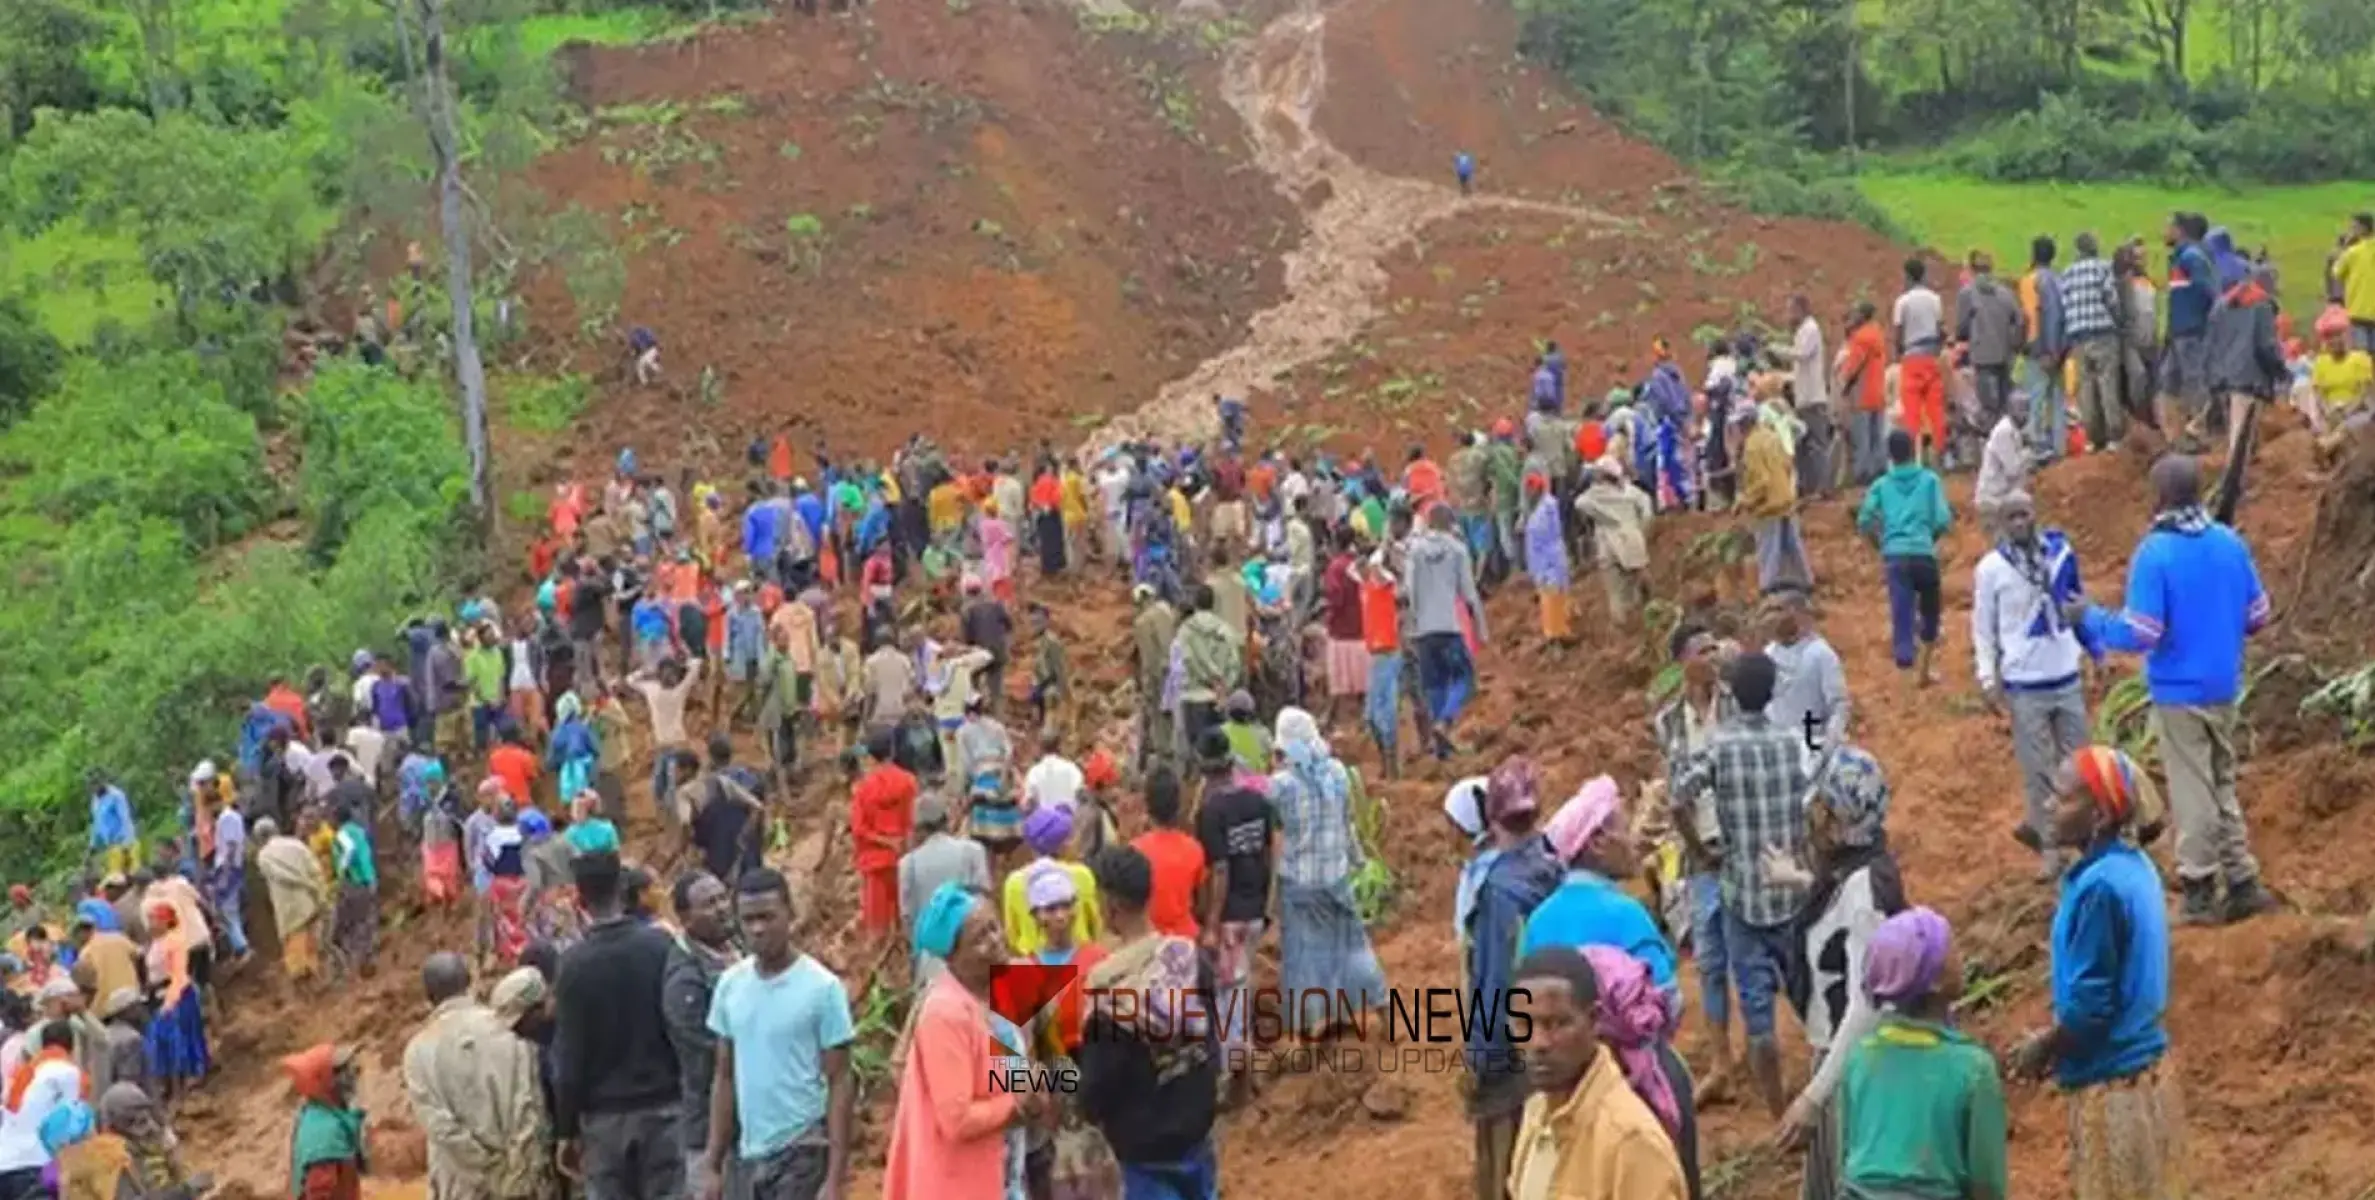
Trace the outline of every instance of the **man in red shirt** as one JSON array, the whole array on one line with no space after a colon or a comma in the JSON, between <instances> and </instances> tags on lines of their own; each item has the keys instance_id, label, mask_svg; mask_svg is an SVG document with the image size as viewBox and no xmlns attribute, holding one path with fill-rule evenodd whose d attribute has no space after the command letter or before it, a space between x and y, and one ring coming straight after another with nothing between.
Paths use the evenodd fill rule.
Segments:
<instances>
[{"instance_id":1,"label":"man in red shirt","mask_svg":"<svg viewBox=\"0 0 2375 1200\"><path fill-rule=\"evenodd\" d=\"M1167 765L1151 771L1146 780L1145 810L1154 827L1134 840L1130 845L1149 861L1154 876L1147 911L1148 919L1159 933L1193 939L1199 937L1198 896L1208 874L1204 847L1194 835L1183 828L1181 785L1177 774Z\"/></svg>"},{"instance_id":2,"label":"man in red shirt","mask_svg":"<svg viewBox=\"0 0 2375 1200\"><path fill-rule=\"evenodd\" d=\"M1441 467L1428 457L1423 446L1414 445L1410 448L1402 484L1410 499L1412 512L1421 514L1445 498L1445 481Z\"/></svg>"},{"instance_id":3,"label":"man in red shirt","mask_svg":"<svg viewBox=\"0 0 2375 1200\"><path fill-rule=\"evenodd\" d=\"M878 729L868 736L866 748L872 767L852 786L850 814L854 864L861 878L861 929L870 936L886 935L897 929L899 918L898 863L912 835L918 789L916 777L893 762L893 739L890 729Z\"/></svg>"},{"instance_id":4,"label":"man in red shirt","mask_svg":"<svg viewBox=\"0 0 2375 1200\"><path fill-rule=\"evenodd\" d=\"M309 711L303 696L289 685L284 675L274 674L268 681L268 690L262 701L264 707L289 719L299 740L312 745L313 735Z\"/></svg>"},{"instance_id":5,"label":"man in red shirt","mask_svg":"<svg viewBox=\"0 0 2375 1200\"><path fill-rule=\"evenodd\" d=\"M1370 733L1379 748L1387 779L1399 779L1397 747L1401 682L1400 618L1396 582L1380 551L1378 557L1352 568L1353 579L1357 582L1361 637L1370 662L1364 710Z\"/></svg>"}]
</instances>

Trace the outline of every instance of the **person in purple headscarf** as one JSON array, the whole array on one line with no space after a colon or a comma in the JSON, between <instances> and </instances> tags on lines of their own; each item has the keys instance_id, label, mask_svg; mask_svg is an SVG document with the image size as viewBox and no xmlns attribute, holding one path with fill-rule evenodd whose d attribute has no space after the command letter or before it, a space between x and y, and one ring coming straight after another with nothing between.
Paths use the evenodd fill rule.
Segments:
<instances>
[{"instance_id":1,"label":"person in purple headscarf","mask_svg":"<svg viewBox=\"0 0 2375 1200\"><path fill-rule=\"evenodd\" d=\"M1011 946L1018 956L1033 957L1046 941L1040 923L1032 915L1039 906L1030 899L1030 879L1046 871L1066 875L1073 883L1071 945L1088 945L1102 937L1105 929L1093 872L1072 853L1074 822L1072 809L1045 804L1031 810L1022 821L1023 842L1036 854L1033 860L1006 876L1001 894L1001 914Z\"/></svg>"},{"instance_id":2,"label":"person in purple headscarf","mask_svg":"<svg viewBox=\"0 0 2375 1200\"><path fill-rule=\"evenodd\" d=\"M1682 1169L1687 1195L1693 1200L1702 1196L1692 1080L1686 1066L1670 1044L1681 1009L1678 995L1668 986L1658 985L1645 962L1614 947L1588 944L1581 949L1598 983L1596 1033L1614 1054L1630 1087L1649 1107L1671 1138Z\"/></svg>"},{"instance_id":3,"label":"person in purple headscarf","mask_svg":"<svg viewBox=\"0 0 2375 1200\"><path fill-rule=\"evenodd\" d=\"M1952 1004L1960 993L1960 972L1948 921L1931 909L1916 907L1889 917L1869 939L1862 979L1873 1002L1884 1009L1877 1029L1851 1049L1838 1098L1844 1155L1838 1195L1863 1200L1947 1196L1976 1200L2002 1200L2007 1194L2006 1152L2007 1122L2000 1075L1992 1054L1950 1026Z\"/></svg>"}]
</instances>

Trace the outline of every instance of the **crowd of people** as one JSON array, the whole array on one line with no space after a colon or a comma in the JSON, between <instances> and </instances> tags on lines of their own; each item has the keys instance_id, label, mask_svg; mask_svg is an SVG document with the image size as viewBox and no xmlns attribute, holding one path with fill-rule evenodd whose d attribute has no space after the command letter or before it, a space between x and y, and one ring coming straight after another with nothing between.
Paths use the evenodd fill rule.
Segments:
<instances>
[{"instance_id":1,"label":"crowd of people","mask_svg":"<svg viewBox=\"0 0 2375 1200\"><path fill-rule=\"evenodd\" d=\"M599 489L557 484L517 611L474 597L300 682L270 678L223 763L198 763L153 857L125 791L93 775L88 871L55 913L24 886L11 890L0 1196L200 1193L170 1128L175 1099L208 1076L218 977L264 959L302 990L372 973L388 905L451 911L469 935L421 969L430 1015L401 1062L439 1197L839 1197L855 1167L859 1020L901 973L874 971L863 993L803 949L806 895L776 866L804 797L847 788L825 871L854 871L862 945L899 954L914 985L894 1050L887 1197L1217 1197L1216 1119L1262 1083L1246 998L1274 925L1279 989L1338 998L1332 1017L1388 999L1354 883L1373 853L1365 766L1396 780L1411 753L1458 763L1493 591L1528 588L1548 654L1577 641L1576 576L1600 575L1610 629L1642 620L1658 513L1729 511L1753 615L1686 618L1667 641L1681 684L1651 723L1661 769L1631 794L1603 774L1567 798L1522 754L1453 785L1443 808L1468 847L1452 913L1466 988L1531 997L1531 1034L1479 1021L1467 1051L1478 1198L1700 1196L1699 1107L1752 1097L1803 1161L1809 1200L2006 1196L2004 1094L1998 1057L1957 1030L1954 934L1889 853L1887 766L1856 742L1847 674L1824 634L1800 514L1807 501L1861 486L1860 529L1885 580L1894 663L1926 686L1941 680L1941 537L1966 517L1987 531L1970 613L1977 690L2008 718L2026 805L2010 828L2060 894L2052 931L2053 1023L2004 1058L2014 1076L2054 1078L2071 1099L2073 1185L2082 1200L2182 1194L2175 1080L2165 1069L2169 931L2149 842L2173 825L2184 924L2239 921L2272 908L2233 787L2241 650L2269 608L2245 542L2206 512L2200 468L2180 452L2153 467L2155 513L2116 608L2089 603L2070 541L2039 521L2032 472L2152 418L2177 442L2251 423L2212 395L2272 401L2298 381L2321 436L2360 428L2374 396L2375 221L2335 261L2338 300L2313 359L2279 341L2267 274L2191 213L2174 217L2165 301L2130 243L2106 261L2088 233L2063 271L2047 238L2013 286L1974 254L1951 314L1913 260L1886 330L1859 304L1836 355L1804 296L1781 338L1723 337L1694 388L1662 340L1644 378L1570 402L1565 355L1544 343L1520 414L1399 462L1249 447L1244 403L1216 396L1209 441L959 461L920 435L881 463L794 447L790 426L753 441L737 488L644 471L629 450ZM355 1048L323 1044L292 1056L291 1190L305 1200L357 1198L369 1165ZM1125 580L1131 596L1120 736L1088 732L1066 642L1076 577ZM2089 743L2086 680L2114 653L2144 658L2170 802L2126 753ZM1001 966L1022 961L1078 973L1022 1026L991 1001ZM1677 1053L1683 959L1695 967L1704 1069ZM1075 1086L1008 1090L999 1073L1028 1059ZM1971 511L1957 513L1937 470L1976 463ZM1776 1017L1796 1011L1809 1047L1785 1054ZM390 846L417 853L417 869L382 878Z\"/></svg>"}]
</instances>

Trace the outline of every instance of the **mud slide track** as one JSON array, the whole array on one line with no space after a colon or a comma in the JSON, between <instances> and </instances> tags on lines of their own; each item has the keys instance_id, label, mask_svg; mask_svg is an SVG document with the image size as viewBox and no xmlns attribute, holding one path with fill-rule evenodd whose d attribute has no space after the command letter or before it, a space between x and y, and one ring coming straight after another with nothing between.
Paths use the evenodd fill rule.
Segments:
<instances>
[{"instance_id":1,"label":"mud slide track","mask_svg":"<svg viewBox=\"0 0 2375 1200\"><path fill-rule=\"evenodd\" d=\"M1256 162L1304 215L1306 237L1284 258L1286 297L1254 317L1246 340L1165 386L1151 402L1102 426L1090 440L1091 452L1138 436L1178 441L1208 437L1215 417L1209 401L1214 394L1247 395L1295 368L1321 360L1375 319L1388 281L1382 262L1436 221L1483 210L1533 213L1618 233L1632 224L1598 210L1505 196L1465 195L1451 185L1380 173L1358 164L1328 141L1313 124L1325 90L1325 7L1316 0L1307 0L1231 48L1224 67L1223 96L1248 127ZM1117 0L1082 0L1085 5L1103 9Z\"/></svg>"}]
</instances>

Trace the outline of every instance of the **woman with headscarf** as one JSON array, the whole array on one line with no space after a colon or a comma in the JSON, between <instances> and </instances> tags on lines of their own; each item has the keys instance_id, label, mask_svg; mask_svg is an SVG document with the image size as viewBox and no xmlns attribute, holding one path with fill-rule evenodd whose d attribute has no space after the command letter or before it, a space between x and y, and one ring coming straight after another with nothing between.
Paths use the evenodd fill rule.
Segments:
<instances>
[{"instance_id":1,"label":"woman with headscarf","mask_svg":"<svg viewBox=\"0 0 2375 1200\"><path fill-rule=\"evenodd\" d=\"M1001 897L1001 915L1016 955L1033 956L1045 944L1040 923L1032 917L1038 905L1030 900L1032 879L1044 871L1062 874L1071 881L1073 900L1066 905L1074 921L1068 945L1089 945L1102 937L1104 930L1092 871L1069 853L1075 826L1074 809L1052 806L1035 807L1023 821L1023 840L1038 857L1006 876Z\"/></svg>"},{"instance_id":2,"label":"woman with headscarf","mask_svg":"<svg viewBox=\"0 0 2375 1200\"><path fill-rule=\"evenodd\" d=\"M572 691L561 695L555 705L556 722L546 750L547 766L556 773L558 795L573 797L592 786L600 766L602 743L593 725L587 720L581 699Z\"/></svg>"},{"instance_id":3,"label":"woman with headscarf","mask_svg":"<svg viewBox=\"0 0 2375 1200\"><path fill-rule=\"evenodd\" d=\"M481 785L481 797L494 803L495 825L484 836L477 865L489 875L486 897L490 946L501 964L515 964L529 940L527 921L526 839L520 827L519 812L499 781L491 778Z\"/></svg>"},{"instance_id":4,"label":"woman with headscarf","mask_svg":"<svg viewBox=\"0 0 2375 1200\"><path fill-rule=\"evenodd\" d=\"M1096 942L1076 940L1079 906L1086 897L1065 864L1043 859L1015 875L1025 877L1026 918L1038 932L1038 948L1025 957L1044 966L1072 967L1077 972L1036 1029L1039 1056L1061 1077L1076 1077L1073 1055L1082 1044L1086 994L1081 979L1109 956L1106 948ZM1046 1151L1046 1194L1054 1200L1115 1200L1122 1195L1120 1168L1101 1132L1085 1117L1076 1091L1058 1100L1059 1114Z\"/></svg>"},{"instance_id":5,"label":"woman with headscarf","mask_svg":"<svg viewBox=\"0 0 2375 1200\"><path fill-rule=\"evenodd\" d=\"M1640 858L1624 816L1620 790L1612 778L1604 774L1585 783L1546 823L1543 836L1565 873L1560 885L1536 907L1525 922L1518 950L1522 956L1545 946L1611 946L1646 964L1658 989L1676 995L1676 955L1648 909L1624 891L1618 881L1637 877Z\"/></svg>"},{"instance_id":6,"label":"woman with headscarf","mask_svg":"<svg viewBox=\"0 0 2375 1200\"><path fill-rule=\"evenodd\" d=\"M1883 1009L1876 1030L1845 1052L1847 1064L1839 1093L1839 1126L1844 1152L1836 1195L1843 1200L1927 1200L1934 1197L2003 1200L2008 1195L2006 1161L2007 1119L2001 1082L1993 1054L1951 1027L1951 1007L1959 991L1960 974L1947 921L1932 910L1916 907L1890 917L1872 934L1861 975L1872 1001Z\"/></svg>"},{"instance_id":7,"label":"woman with headscarf","mask_svg":"<svg viewBox=\"0 0 2375 1200\"><path fill-rule=\"evenodd\" d=\"M1354 900L1351 880L1364 855L1352 814L1353 779L1348 769L1335 758L1308 711L1290 707L1281 711L1274 726L1274 749L1282 765L1271 777L1270 797L1278 816L1281 842L1277 862L1281 989L1289 996L1323 995L1370 1010L1387 1003L1387 984ZM1352 1014L1340 1012L1287 1014L1287 1024L1310 1037L1326 1033L1325 1028L1303 1028L1312 1017L1343 1019Z\"/></svg>"},{"instance_id":8,"label":"woman with headscarf","mask_svg":"<svg viewBox=\"0 0 2375 1200\"><path fill-rule=\"evenodd\" d=\"M117 1082L101 1095L97 1108L99 1139L117 1139L125 1151L129 1178L122 1181L139 1200L189 1200L210 1190L209 1177L189 1175L179 1153L179 1142L159 1104L137 1085ZM111 1190L101 1194L98 1200L128 1200L124 1192Z\"/></svg>"},{"instance_id":9,"label":"woman with headscarf","mask_svg":"<svg viewBox=\"0 0 2375 1200\"><path fill-rule=\"evenodd\" d=\"M1816 862L1807 902L1800 911L1793 946L1799 957L1789 965L1788 984L1814 1054L1814 1074L1784 1115L1778 1136L1785 1145L1806 1144L1807 1158L1800 1191L1804 1200L1831 1200L1836 1194L1841 1151L1836 1107L1830 1104L1845 1070L1847 1052L1871 1032L1880 1019L1863 983L1867 944L1885 920L1906 908L1902 883L1884 832L1891 792L1883 768L1869 753L1855 746L1840 746L1824 765L1808 808L1808 827Z\"/></svg>"},{"instance_id":10,"label":"woman with headscarf","mask_svg":"<svg viewBox=\"0 0 2375 1200\"><path fill-rule=\"evenodd\" d=\"M1470 856L1462 865L1454 896L1454 932L1464 951L1469 937L1469 923L1485 873L1501 852L1490 835L1485 818L1485 805L1490 781L1489 776L1471 776L1458 781L1446 793L1443 804L1446 817Z\"/></svg>"},{"instance_id":11,"label":"woman with headscarf","mask_svg":"<svg viewBox=\"0 0 2375 1200\"><path fill-rule=\"evenodd\" d=\"M1522 484L1532 506L1524 522L1524 566L1537 593L1543 637L1548 642L1562 646L1574 640L1568 592L1571 580L1569 556L1559 503L1548 479L1540 473L1529 473Z\"/></svg>"},{"instance_id":12,"label":"woman with headscarf","mask_svg":"<svg viewBox=\"0 0 2375 1200\"><path fill-rule=\"evenodd\" d=\"M147 976L159 990L154 1015L146 1032L149 1077L161 1087L169 1104L186 1085L202 1079L210 1067L200 986L191 973L189 940L172 904L157 901L147 907L147 922L151 937L146 958Z\"/></svg>"},{"instance_id":13,"label":"woman with headscarf","mask_svg":"<svg viewBox=\"0 0 2375 1200\"><path fill-rule=\"evenodd\" d=\"M2145 773L2123 752L2101 745L2082 748L2057 772L2053 832L2056 842L2079 857L2064 877L2050 938L2053 1026L2024 1040L2009 1060L2016 1076L2041 1077L2050 1071L2069 1101L2071 1141L2070 1175L2074 1200L2162 1200L2187 1194L2180 1147L2183 1132L2177 1072L2167 1060L2170 943L2160 875L2138 843L2152 841L2160 826L2159 798Z\"/></svg>"},{"instance_id":14,"label":"woman with headscarf","mask_svg":"<svg viewBox=\"0 0 2375 1200\"><path fill-rule=\"evenodd\" d=\"M883 1188L885 1200L1006 1200L1020 1192L1023 1153L1010 1150L1010 1134L1043 1115L1049 1097L1037 1091L1018 1094L992 1087L996 1053L1004 1048L984 1033L994 1028L995 1015L988 1004L991 968L1006 960L1005 945L994 906L978 893L952 881L935 892L915 922L916 949L943 959L948 967L934 979L917 1005L917 1017L903 1066Z\"/></svg>"},{"instance_id":15,"label":"woman with headscarf","mask_svg":"<svg viewBox=\"0 0 2375 1200\"><path fill-rule=\"evenodd\" d=\"M309 847L297 837L282 833L270 817L257 820L253 837L258 846L254 862L267 887L285 972L293 981L309 978L319 970L318 923L324 910L327 887L319 863Z\"/></svg>"},{"instance_id":16,"label":"woman with headscarf","mask_svg":"<svg viewBox=\"0 0 2375 1200\"><path fill-rule=\"evenodd\" d=\"M364 1130L365 1113L354 1105L360 1069L355 1048L324 1043L279 1061L301 1103L290 1139L291 1195L297 1200L362 1200L362 1176L368 1171Z\"/></svg>"},{"instance_id":17,"label":"woman with headscarf","mask_svg":"<svg viewBox=\"0 0 2375 1200\"><path fill-rule=\"evenodd\" d=\"M1647 1104L1671 1139L1683 1172L1687 1196L1696 1200L1702 1195L1692 1079L1686 1065L1670 1045L1681 1009L1677 992L1656 982L1648 963L1615 947L1595 944L1579 947L1595 977L1598 990L1596 1025L1599 1039L1614 1054L1630 1088Z\"/></svg>"},{"instance_id":18,"label":"woman with headscarf","mask_svg":"<svg viewBox=\"0 0 2375 1200\"><path fill-rule=\"evenodd\" d=\"M462 842L462 815L456 795L443 781L443 769L440 765L437 789L422 815L420 852L421 860L420 884L425 897L431 906L446 907L459 903L464 893Z\"/></svg>"},{"instance_id":19,"label":"woman with headscarf","mask_svg":"<svg viewBox=\"0 0 2375 1200\"><path fill-rule=\"evenodd\" d=\"M532 806L521 813L517 824L523 840L523 859L526 869L527 893L524 903L528 938L566 949L580 938L587 922L580 906L571 865L576 854L566 837L557 835L551 819Z\"/></svg>"}]
</instances>

